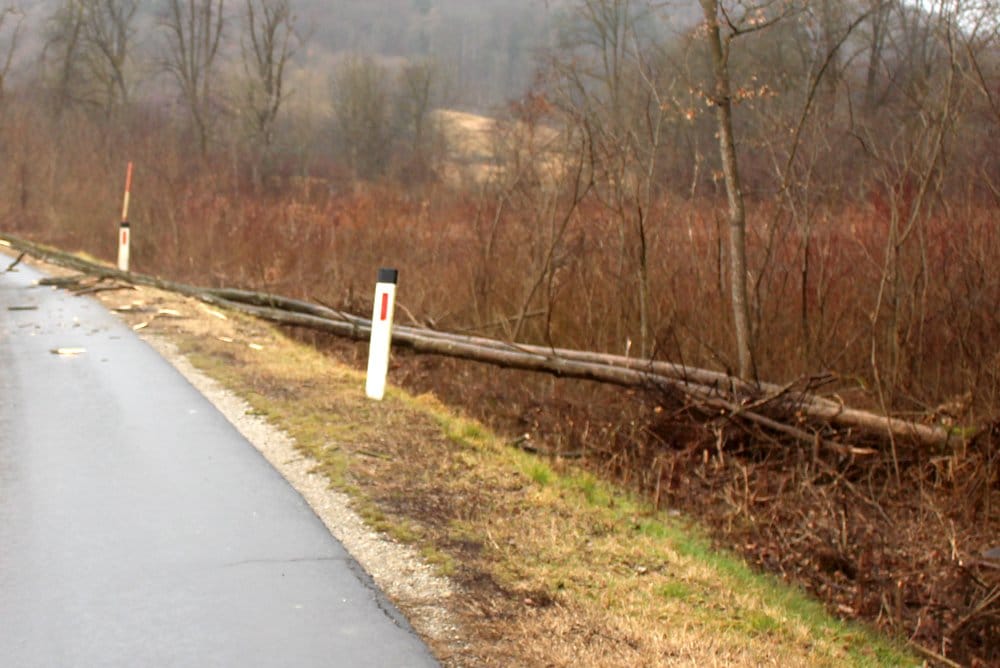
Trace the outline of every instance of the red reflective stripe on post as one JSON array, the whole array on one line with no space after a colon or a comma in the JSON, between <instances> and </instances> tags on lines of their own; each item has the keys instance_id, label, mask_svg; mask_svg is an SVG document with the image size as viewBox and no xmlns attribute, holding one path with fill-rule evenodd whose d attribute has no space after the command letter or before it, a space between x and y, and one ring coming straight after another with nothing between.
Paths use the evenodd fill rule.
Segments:
<instances>
[{"instance_id":1,"label":"red reflective stripe on post","mask_svg":"<svg viewBox=\"0 0 1000 668\"><path fill-rule=\"evenodd\" d=\"M127 237L128 233L126 230L122 230L121 235L121 244L123 245L127 243L128 239Z\"/></svg>"},{"instance_id":2,"label":"red reflective stripe on post","mask_svg":"<svg viewBox=\"0 0 1000 668\"><path fill-rule=\"evenodd\" d=\"M387 320L389 300L389 295L387 291L382 294L381 311L380 320L383 321Z\"/></svg>"},{"instance_id":3,"label":"red reflective stripe on post","mask_svg":"<svg viewBox=\"0 0 1000 668\"><path fill-rule=\"evenodd\" d=\"M128 219L128 213L133 170L133 163L128 161L125 188L123 197L122 214L121 220L125 223Z\"/></svg>"}]
</instances>

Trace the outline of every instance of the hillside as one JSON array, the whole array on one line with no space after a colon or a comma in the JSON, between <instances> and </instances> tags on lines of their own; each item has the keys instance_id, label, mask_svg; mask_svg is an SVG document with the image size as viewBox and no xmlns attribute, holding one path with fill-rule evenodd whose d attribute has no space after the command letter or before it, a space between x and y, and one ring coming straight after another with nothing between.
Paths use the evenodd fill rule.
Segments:
<instances>
[{"instance_id":1,"label":"hillside","mask_svg":"<svg viewBox=\"0 0 1000 668\"><path fill-rule=\"evenodd\" d=\"M366 0L292 0L297 29L302 41L296 61L304 70L327 70L343 53L364 53L388 62L429 59L437 63L447 80L450 103L466 109L488 112L518 96L530 87L548 48L555 47L579 4L570 0L389 0L374 2ZM23 6L24 22L16 57L18 69L29 69L37 63L51 29L51 17L65 0L42 0ZM140 51L134 56L147 76L156 70L162 57L163 41L156 24L164 11L164 0L151 3L140 2L132 38ZM229 59L237 62L242 17L245 13L244 1L229 0L223 4L227 22L224 34ZM660 27L665 30L684 30L700 15L696 0L673 0ZM0 50L9 42L9 35L0 31Z\"/></svg>"}]
</instances>

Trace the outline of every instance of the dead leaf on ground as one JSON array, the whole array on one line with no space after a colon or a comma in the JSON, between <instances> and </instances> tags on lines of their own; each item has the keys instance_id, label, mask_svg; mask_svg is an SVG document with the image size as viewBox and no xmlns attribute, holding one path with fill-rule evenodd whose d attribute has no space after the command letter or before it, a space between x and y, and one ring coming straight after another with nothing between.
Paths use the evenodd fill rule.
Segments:
<instances>
[{"instance_id":1,"label":"dead leaf on ground","mask_svg":"<svg viewBox=\"0 0 1000 668\"><path fill-rule=\"evenodd\" d=\"M85 353L87 349L80 347L62 347L49 350L53 354L61 356L76 356Z\"/></svg>"},{"instance_id":2,"label":"dead leaf on ground","mask_svg":"<svg viewBox=\"0 0 1000 668\"><path fill-rule=\"evenodd\" d=\"M216 318L223 320L228 320L227 316L222 313L209 308L203 304L199 304L199 308L206 313Z\"/></svg>"}]
</instances>

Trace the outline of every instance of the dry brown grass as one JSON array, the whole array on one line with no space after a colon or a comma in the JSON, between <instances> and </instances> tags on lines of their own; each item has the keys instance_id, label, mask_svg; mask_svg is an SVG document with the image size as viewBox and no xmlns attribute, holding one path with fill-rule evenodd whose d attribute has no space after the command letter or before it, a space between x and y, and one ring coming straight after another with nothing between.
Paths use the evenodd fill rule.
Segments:
<instances>
[{"instance_id":1,"label":"dry brown grass","mask_svg":"<svg viewBox=\"0 0 1000 668\"><path fill-rule=\"evenodd\" d=\"M457 185L473 183L480 187L494 180L517 179L518 162L531 160L533 170L547 173L553 184L564 171L565 157L559 144L559 133L550 127L530 126L519 120L500 121L494 118L448 109L440 109L433 112L432 119L439 129L447 148L446 159L441 167L446 182Z\"/></svg>"}]
</instances>

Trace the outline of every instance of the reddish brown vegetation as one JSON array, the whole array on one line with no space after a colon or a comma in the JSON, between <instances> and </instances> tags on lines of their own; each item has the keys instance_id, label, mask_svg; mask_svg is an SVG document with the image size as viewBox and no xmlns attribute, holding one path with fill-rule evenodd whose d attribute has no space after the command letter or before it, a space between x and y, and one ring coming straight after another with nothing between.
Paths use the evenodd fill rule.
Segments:
<instances>
[{"instance_id":1,"label":"reddish brown vegetation","mask_svg":"<svg viewBox=\"0 0 1000 668\"><path fill-rule=\"evenodd\" d=\"M715 528L718 538L766 568L806 584L841 614L869 619L961 661L1000 661L996 640L1000 618L998 569L979 558L1000 536L1000 454L996 429L988 429L954 450L928 453L906 444L869 443L882 454L851 460L805 448L666 398L433 359L406 359L394 375L415 388L432 390L512 434L529 433L547 449L587 453L585 461L648 494L658 505L684 508ZM411 189L339 178L280 178L257 188L228 160L193 162L170 142L137 123L129 132L128 156L137 166L133 192L134 268L193 283L235 285L313 299L364 314L378 266L400 268L400 320L505 338L519 329L521 340L624 353L638 337L634 243L595 201L559 195L549 217L539 213L537 197L493 194L435 183ZM888 308L877 306L892 213L878 197L818 205L807 234L772 202L753 202L749 229L759 376L777 383L826 371L824 392L854 405L938 422L993 425L1000 405L1000 316L1000 245L995 204L969 186L922 220L919 243L902 248L895 268L901 280ZM2 137L10 156L0 168L4 230L112 260L125 152L71 113L54 125L43 124L26 109L9 107ZM665 191L648 214L650 316L656 358L726 370L733 365L719 201L707 196L692 200ZM824 433L851 442L853 435Z\"/></svg>"}]
</instances>

